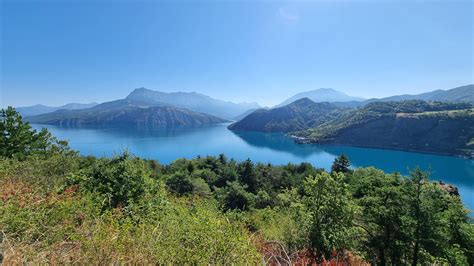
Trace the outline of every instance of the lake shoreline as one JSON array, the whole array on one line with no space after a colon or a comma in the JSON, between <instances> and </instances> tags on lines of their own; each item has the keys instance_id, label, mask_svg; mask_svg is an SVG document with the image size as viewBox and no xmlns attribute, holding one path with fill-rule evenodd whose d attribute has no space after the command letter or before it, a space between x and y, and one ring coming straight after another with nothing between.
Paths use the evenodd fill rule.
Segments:
<instances>
[{"instance_id":1,"label":"lake shoreline","mask_svg":"<svg viewBox=\"0 0 474 266\"><path fill-rule=\"evenodd\" d=\"M358 145L343 143L324 143L316 142L312 139L298 136L294 135L286 135L291 138L292 138L295 144L302 145L328 146L345 146L365 148L378 149L386 150L401 151L416 153L425 154L439 155L446 156L461 158L469 160L474 160L474 151L470 152L470 155L447 153L431 151L427 151L410 149L400 149L381 146L363 145Z\"/></svg>"}]
</instances>

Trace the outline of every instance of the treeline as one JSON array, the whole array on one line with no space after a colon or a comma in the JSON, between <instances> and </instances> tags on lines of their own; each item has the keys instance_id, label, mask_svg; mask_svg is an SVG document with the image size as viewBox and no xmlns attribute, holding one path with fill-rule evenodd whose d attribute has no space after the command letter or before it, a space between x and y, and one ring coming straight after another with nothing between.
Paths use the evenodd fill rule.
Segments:
<instances>
[{"instance_id":1,"label":"treeline","mask_svg":"<svg viewBox=\"0 0 474 266\"><path fill-rule=\"evenodd\" d=\"M7 263L141 263L238 264L275 263L288 264L332 261L380 264L418 264L435 263L461 265L474 265L474 227L458 195L451 194L438 184L429 181L427 173L415 168L409 176L385 173L375 168L351 169L349 159L342 155L336 159L330 172L305 163L278 166L253 162L249 160L238 162L223 155L200 157L191 160L179 159L168 165L135 157L125 152L112 158L99 158L80 155L69 148L66 142L58 141L46 131L36 132L11 108L1 111L0 132L0 259Z\"/></svg>"}]
</instances>

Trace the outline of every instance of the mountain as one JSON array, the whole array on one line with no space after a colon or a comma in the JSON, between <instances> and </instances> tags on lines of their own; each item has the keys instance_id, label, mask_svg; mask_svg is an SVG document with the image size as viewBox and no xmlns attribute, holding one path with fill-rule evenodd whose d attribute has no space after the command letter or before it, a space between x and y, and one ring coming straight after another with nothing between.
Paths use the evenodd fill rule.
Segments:
<instances>
[{"instance_id":1,"label":"mountain","mask_svg":"<svg viewBox=\"0 0 474 266\"><path fill-rule=\"evenodd\" d=\"M302 98L282 107L275 108L267 110L263 109L256 110L239 121L232 124L228 127L231 130L255 131L276 132L284 132L304 130L329 120L337 113L341 109L329 103L317 103L307 98Z\"/></svg>"},{"instance_id":2,"label":"mountain","mask_svg":"<svg viewBox=\"0 0 474 266\"><path fill-rule=\"evenodd\" d=\"M462 86L446 90L437 90L419 94L411 95L407 94L403 95L398 95L382 98L376 98L365 100L361 98L349 96L341 92L331 89L321 89L299 93L276 106L279 107L286 105L298 99L306 97L316 102L330 102L339 107L354 108L363 106L369 103L382 101L386 102L391 101L417 100L449 102L466 102L474 104L474 84L470 84L468 85Z\"/></svg>"},{"instance_id":3,"label":"mountain","mask_svg":"<svg viewBox=\"0 0 474 266\"><path fill-rule=\"evenodd\" d=\"M293 102L299 99L308 98L315 102L341 102L360 101L364 100L363 98L355 97L350 96L342 92L333 89L327 88L323 88L310 91L299 93L295 95L284 101L275 107L284 106Z\"/></svg>"},{"instance_id":4,"label":"mountain","mask_svg":"<svg viewBox=\"0 0 474 266\"><path fill-rule=\"evenodd\" d=\"M364 102L366 103L381 101L391 101L414 100L434 101L451 102L465 102L474 103L474 84L469 84L471 85L467 85L447 90L437 90L430 92L414 95L399 95L378 99L370 99Z\"/></svg>"},{"instance_id":5,"label":"mountain","mask_svg":"<svg viewBox=\"0 0 474 266\"><path fill-rule=\"evenodd\" d=\"M19 107L15 109L24 117L38 115L52 112L63 109L70 110L86 109L94 106L98 104L96 103L90 103L86 104L76 103L69 103L64 105L56 107L48 106L39 104L31 106L23 107Z\"/></svg>"},{"instance_id":6,"label":"mountain","mask_svg":"<svg viewBox=\"0 0 474 266\"><path fill-rule=\"evenodd\" d=\"M56 125L70 127L93 127L108 126L150 128L162 128L182 126L185 127L196 127L219 123L228 122L225 120L211 115L195 112L182 108L167 106L158 106L150 107L142 104L143 103L126 100L117 100L119 101L110 102L87 109L81 110L59 110L55 112L26 118L28 122L34 123Z\"/></svg>"},{"instance_id":7,"label":"mountain","mask_svg":"<svg viewBox=\"0 0 474 266\"><path fill-rule=\"evenodd\" d=\"M129 100L144 102L153 105L164 106L162 105L174 106L188 109L197 112L209 114L227 119L231 119L241 114L250 109L261 108L257 103L236 103L221 101L199 93L193 92L189 93L185 92L177 92L169 93L151 90L144 88L137 88L125 98Z\"/></svg>"},{"instance_id":8,"label":"mountain","mask_svg":"<svg viewBox=\"0 0 474 266\"><path fill-rule=\"evenodd\" d=\"M268 108L252 108L254 109L250 109L239 115L233 118L232 120L237 121L241 120L242 119L252 113L257 110L262 109L268 110Z\"/></svg>"},{"instance_id":9,"label":"mountain","mask_svg":"<svg viewBox=\"0 0 474 266\"><path fill-rule=\"evenodd\" d=\"M295 134L298 142L325 144L347 145L417 151L456 155L465 155L470 157L474 156L474 106L468 103L452 103L430 102L418 100L410 100L395 102L380 102L370 103L363 107L341 114L336 118Z\"/></svg>"}]
</instances>

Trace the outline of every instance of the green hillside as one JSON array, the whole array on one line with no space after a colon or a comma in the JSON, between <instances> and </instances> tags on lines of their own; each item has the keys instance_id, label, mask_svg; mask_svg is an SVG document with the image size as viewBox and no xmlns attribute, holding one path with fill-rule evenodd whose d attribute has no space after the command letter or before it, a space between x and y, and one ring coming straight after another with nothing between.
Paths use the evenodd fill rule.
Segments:
<instances>
[{"instance_id":1,"label":"green hillside","mask_svg":"<svg viewBox=\"0 0 474 266\"><path fill-rule=\"evenodd\" d=\"M184 127L194 127L226 122L226 120L210 115L195 112L182 108L167 106L159 106L151 107L143 103L132 101L121 100L99 105L92 108L77 111L63 110L55 112L27 118L28 121L34 123L56 125L70 127L87 127L110 126L130 127L155 128L164 128L181 126Z\"/></svg>"},{"instance_id":2,"label":"green hillside","mask_svg":"<svg viewBox=\"0 0 474 266\"><path fill-rule=\"evenodd\" d=\"M254 131L277 132L287 132L307 129L328 121L339 115L339 113L344 112L345 109L339 108L329 103L317 103L307 98L303 98L285 106L267 110L265 109L256 110L240 120L227 127L231 130Z\"/></svg>"},{"instance_id":3,"label":"green hillside","mask_svg":"<svg viewBox=\"0 0 474 266\"><path fill-rule=\"evenodd\" d=\"M471 105L466 103L449 103L414 101L390 102L376 102L342 115L337 118L307 130L294 133L304 142L327 144L336 144L385 148L472 156L473 148L469 143L474 136L474 113Z\"/></svg>"},{"instance_id":4,"label":"green hillside","mask_svg":"<svg viewBox=\"0 0 474 266\"><path fill-rule=\"evenodd\" d=\"M474 263L474 227L455 187L429 180L428 174L416 168L409 176L389 174L374 168L351 168L349 159L342 155L335 159L330 173L308 163L277 165L232 160L222 154L216 157L209 156L177 160L168 165L123 153L111 158L101 158L80 155L69 148L66 142L57 140L47 131L36 132L11 108L0 112L0 263L7 265L26 264L165 264L188 265L314 265L326 262L332 265L429 265L433 264L470 265Z\"/></svg>"}]
</instances>

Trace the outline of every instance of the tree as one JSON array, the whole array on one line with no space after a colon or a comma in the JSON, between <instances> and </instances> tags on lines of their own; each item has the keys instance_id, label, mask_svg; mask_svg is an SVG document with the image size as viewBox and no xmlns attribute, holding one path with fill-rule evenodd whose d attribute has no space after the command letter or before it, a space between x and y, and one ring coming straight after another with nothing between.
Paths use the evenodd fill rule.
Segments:
<instances>
[{"instance_id":1,"label":"tree","mask_svg":"<svg viewBox=\"0 0 474 266\"><path fill-rule=\"evenodd\" d=\"M334 173L348 173L350 170L350 162L348 158L345 154L341 154L341 155L337 157L334 161L332 165L331 170Z\"/></svg>"},{"instance_id":2,"label":"tree","mask_svg":"<svg viewBox=\"0 0 474 266\"><path fill-rule=\"evenodd\" d=\"M224 165L227 163L227 157L223 154L219 154L218 159L221 164Z\"/></svg>"},{"instance_id":3,"label":"tree","mask_svg":"<svg viewBox=\"0 0 474 266\"><path fill-rule=\"evenodd\" d=\"M469 238L462 229L463 225L467 223L467 212L460 206L460 200L458 196L451 195L437 184L428 181L429 174L417 168L411 172L409 177L405 183L405 192L408 198L407 203L409 208L408 219L409 223L407 227L410 231L409 239L412 244L411 264L416 265L426 263L432 263L433 261L426 258L426 253L433 257L446 259L451 264L459 264L460 261L472 260L472 248L473 240L466 240Z\"/></svg>"},{"instance_id":4,"label":"tree","mask_svg":"<svg viewBox=\"0 0 474 266\"><path fill-rule=\"evenodd\" d=\"M308 176L304 182L304 195L301 200L304 215L302 221L306 220L310 224L307 224L311 246L316 256L321 259L330 257L333 251L342 251L350 248L350 235L353 230L353 221L356 212L356 208L351 199L347 184L344 183L344 175L340 173L336 173L331 175L326 172L314 176Z\"/></svg>"},{"instance_id":5,"label":"tree","mask_svg":"<svg viewBox=\"0 0 474 266\"><path fill-rule=\"evenodd\" d=\"M255 196L251 193L247 192L245 189L245 185L241 185L237 180L232 182L228 183L226 187L219 190L220 194L220 199L223 211L238 209L236 210L249 210L254 204L255 200Z\"/></svg>"},{"instance_id":6,"label":"tree","mask_svg":"<svg viewBox=\"0 0 474 266\"><path fill-rule=\"evenodd\" d=\"M29 155L35 153L44 153L55 150L60 151L68 148L67 146L67 142L62 141L58 142L46 129L42 129L39 133L32 129L29 123L23 121L22 117L12 106L0 111L0 156L10 158L24 159Z\"/></svg>"},{"instance_id":7,"label":"tree","mask_svg":"<svg viewBox=\"0 0 474 266\"><path fill-rule=\"evenodd\" d=\"M406 237L406 230L403 222L407 212L406 202L401 185L400 177L396 174L386 174L382 171L374 168L361 168L354 171L351 180L351 189L357 204L361 207L361 211L356 220L357 225L365 231L364 243L362 249L366 254L366 258L375 258L374 264L386 265L388 264L399 265L404 264L401 260L408 251L408 246L404 244Z\"/></svg>"},{"instance_id":8,"label":"tree","mask_svg":"<svg viewBox=\"0 0 474 266\"><path fill-rule=\"evenodd\" d=\"M250 159L247 159L239 165L239 169L240 181L248 187L248 190L255 193L257 189L256 187L257 183L257 179L254 165Z\"/></svg>"},{"instance_id":9,"label":"tree","mask_svg":"<svg viewBox=\"0 0 474 266\"><path fill-rule=\"evenodd\" d=\"M177 172L171 175L171 176L166 182L167 187L173 192L179 195L183 195L192 193L194 188L193 184L189 176L186 174L182 172Z\"/></svg>"},{"instance_id":10,"label":"tree","mask_svg":"<svg viewBox=\"0 0 474 266\"><path fill-rule=\"evenodd\" d=\"M138 202L144 194L147 186L146 179L150 176L149 167L146 162L137 158L133 158L126 152L119 156L111 159L99 159L92 167L72 176L69 181L80 185L86 190L97 194L104 198L105 205L102 208L108 208L123 207L133 202Z\"/></svg>"}]
</instances>

